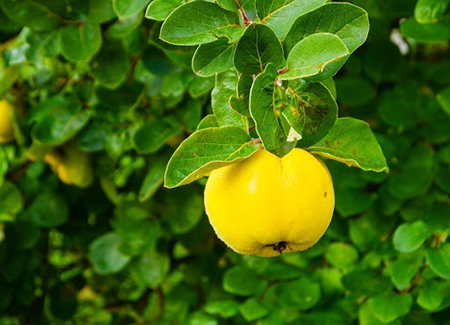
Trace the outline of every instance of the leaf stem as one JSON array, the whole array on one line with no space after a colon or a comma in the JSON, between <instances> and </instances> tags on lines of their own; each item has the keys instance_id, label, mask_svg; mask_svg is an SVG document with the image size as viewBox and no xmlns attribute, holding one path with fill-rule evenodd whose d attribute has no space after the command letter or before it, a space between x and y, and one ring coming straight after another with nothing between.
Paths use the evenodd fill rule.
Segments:
<instances>
[{"instance_id":1,"label":"leaf stem","mask_svg":"<svg viewBox=\"0 0 450 325\"><path fill-rule=\"evenodd\" d=\"M288 70L288 66L287 66L283 68L279 70L278 69L278 74L281 74L287 71Z\"/></svg>"},{"instance_id":2,"label":"leaf stem","mask_svg":"<svg viewBox=\"0 0 450 325\"><path fill-rule=\"evenodd\" d=\"M247 26L254 23L253 21L248 18L243 8L239 2L238 0L234 0L237 5L238 5L239 9L240 12L243 18L243 23L244 21L245 26Z\"/></svg>"}]
</instances>

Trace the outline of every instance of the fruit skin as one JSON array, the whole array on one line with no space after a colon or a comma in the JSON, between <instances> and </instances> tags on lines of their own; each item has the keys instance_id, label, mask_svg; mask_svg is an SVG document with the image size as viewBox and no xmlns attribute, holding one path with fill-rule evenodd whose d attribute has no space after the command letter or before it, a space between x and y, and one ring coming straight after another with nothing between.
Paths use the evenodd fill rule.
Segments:
<instances>
[{"instance_id":1,"label":"fruit skin","mask_svg":"<svg viewBox=\"0 0 450 325\"><path fill-rule=\"evenodd\" d=\"M4 100L0 100L0 144L8 143L14 139L14 132L11 120L13 113L13 108L8 101Z\"/></svg>"},{"instance_id":2,"label":"fruit skin","mask_svg":"<svg viewBox=\"0 0 450 325\"><path fill-rule=\"evenodd\" d=\"M66 184L73 185L84 188L89 186L93 180L93 173L90 160L90 157L87 153L83 152L75 147L69 146L59 151L53 150L45 155L44 160L58 176L61 181Z\"/></svg>"},{"instance_id":3,"label":"fruit skin","mask_svg":"<svg viewBox=\"0 0 450 325\"><path fill-rule=\"evenodd\" d=\"M205 208L211 224L219 238L235 251L242 254L252 254L266 257L277 256L284 252L302 251L314 245L322 236L328 227L333 214L335 201L331 176L326 166L322 161L305 150L296 148L282 158L276 156L263 149L258 150L249 158L225 167L214 170L208 179L205 190Z\"/></svg>"}]
</instances>

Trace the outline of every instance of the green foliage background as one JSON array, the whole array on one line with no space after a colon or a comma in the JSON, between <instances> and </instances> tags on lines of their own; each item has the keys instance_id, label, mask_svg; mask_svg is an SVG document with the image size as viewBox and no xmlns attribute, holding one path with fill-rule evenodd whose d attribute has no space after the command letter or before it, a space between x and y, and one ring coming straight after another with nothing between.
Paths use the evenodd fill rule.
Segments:
<instances>
[{"instance_id":1,"label":"green foliage background","mask_svg":"<svg viewBox=\"0 0 450 325\"><path fill-rule=\"evenodd\" d=\"M144 17L149 0L120 1L116 0L0 0L0 99L7 99L15 106L15 142L0 146L0 324L242 324L250 322L261 324L450 324L450 245L448 238L450 219L450 27L447 0L356 0L352 2L368 11L371 25L368 41L352 55L335 79L340 117L356 117L370 124L387 158L390 174L369 172L327 160L336 188L336 211L330 227L319 243L309 250L269 259L235 254L216 238L204 213L202 193L205 179L171 190L162 187L165 165L178 144L196 129L202 118L211 112L211 95L215 77L198 77L192 72L191 61L195 48L169 45L158 40L161 23ZM63 152L71 146L89 154L95 177L92 185L84 188L64 184L41 158L54 147ZM154 0L151 5L159 8L157 19L163 20L180 1ZM404 54L395 43L408 47ZM217 1L227 7L228 1Z\"/></svg>"}]
</instances>

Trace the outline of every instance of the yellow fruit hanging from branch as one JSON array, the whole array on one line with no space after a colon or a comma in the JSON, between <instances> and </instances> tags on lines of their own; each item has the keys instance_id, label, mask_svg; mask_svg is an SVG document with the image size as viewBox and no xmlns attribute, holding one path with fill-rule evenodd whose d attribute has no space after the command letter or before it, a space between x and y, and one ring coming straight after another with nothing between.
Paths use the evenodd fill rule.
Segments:
<instances>
[{"instance_id":1,"label":"yellow fruit hanging from branch","mask_svg":"<svg viewBox=\"0 0 450 325\"><path fill-rule=\"evenodd\" d=\"M208 217L217 235L231 248L240 254L252 254L265 257L276 256L286 252L302 251L314 245L322 236L328 227L332 217L335 202L332 178L326 166L320 159L301 149L295 149L281 159L262 148L247 159L213 171L208 179L205 190L205 206Z\"/></svg>"}]
</instances>

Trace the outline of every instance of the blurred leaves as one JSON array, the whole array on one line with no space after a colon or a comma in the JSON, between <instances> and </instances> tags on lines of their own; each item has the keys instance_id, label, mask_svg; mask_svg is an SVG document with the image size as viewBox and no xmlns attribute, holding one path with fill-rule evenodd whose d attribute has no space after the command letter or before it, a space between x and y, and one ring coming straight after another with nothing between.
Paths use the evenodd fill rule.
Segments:
<instances>
[{"instance_id":1,"label":"blurred leaves","mask_svg":"<svg viewBox=\"0 0 450 325\"><path fill-rule=\"evenodd\" d=\"M130 258L122 253L118 250L119 246L119 236L114 233L107 233L98 238L91 243L89 251L89 259L92 264L97 272L101 274L116 273L125 267L125 265L129 262Z\"/></svg>"}]
</instances>

